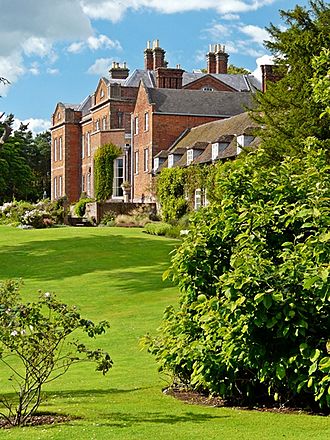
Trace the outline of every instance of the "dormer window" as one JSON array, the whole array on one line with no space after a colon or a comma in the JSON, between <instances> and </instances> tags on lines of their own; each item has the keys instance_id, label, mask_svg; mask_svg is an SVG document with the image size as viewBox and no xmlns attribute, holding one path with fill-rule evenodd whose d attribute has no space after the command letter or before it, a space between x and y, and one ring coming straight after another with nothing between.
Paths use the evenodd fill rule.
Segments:
<instances>
[{"instance_id":1,"label":"dormer window","mask_svg":"<svg viewBox=\"0 0 330 440\"><path fill-rule=\"evenodd\" d=\"M241 153L242 149L247 146L253 141L254 137L254 136L242 134L242 135L237 136L236 141L237 139L237 155Z\"/></svg>"},{"instance_id":2,"label":"dormer window","mask_svg":"<svg viewBox=\"0 0 330 440\"><path fill-rule=\"evenodd\" d=\"M201 89L204 91L208 92L212 92L215 90L213 88L209 86L206 86Z\"/></svg>"},{"instance_id":3,"label":"dormer window","mask_svg":"<svg viewBox=\"0 0 330 440\"><path fill-rule=\"evenodd\" d=\"M174 155L172 154L171 153L168 157L168 168L172 168L174 164Z\"/></svg>"},{"instance_id":4,"label":"dormer window","mask_svg":"<svg viewBox=\"0 0 330 440\"><path fill-rule=\"evenodd\" d=\"M219 143L213 143L212 146L212 161L216 160L219 154Z\"/></svg>"},{"instance_id":5,"label":"dormer window","mask_svg":"<svg viewBox=\"0 0 330 440\"><path fill-rule=\"evenodd\" d=\"M160 164L159 162L159 158L154 158L154 170L157 170L158 169Z\"/></svg>"},{"instance_id":6,"label":"dormer window","mask_svg":"<svg viewBox=\"0 0 330 440\"><path fill-rule=\"evenodd\" d=\"M194 151L193 149L189 149L188 151L187 149L187 165L189 165L193 162L194 158Z\"/></svg>"}]
</instances>

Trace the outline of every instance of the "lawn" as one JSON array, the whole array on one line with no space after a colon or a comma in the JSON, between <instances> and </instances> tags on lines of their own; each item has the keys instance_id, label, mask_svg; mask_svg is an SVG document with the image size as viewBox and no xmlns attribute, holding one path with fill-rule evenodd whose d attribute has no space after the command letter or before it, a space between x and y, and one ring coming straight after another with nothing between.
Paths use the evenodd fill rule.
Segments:
<instances>
[{"instance_id":1,"label":"lawn","mask_svg":"<svg viewBox=\"0 0 330 440\"><path fill-rule=\"evenodd\" d=\"M93 320L108 319L111 324L110 331L95 342L95 346L101 346L109 351L114 360L114 367L106 377L95 372L92 365L77 365L64 377L45 388L46 399L41 410L70 415L77 418L68 423L48 426L0 431L0 438L13 439L104 440L161 439L191 440L195 439L258 440L285 440L330 439L329 418L296 414L280 414L190 405L163 394L161 390L167 384L166 377L160 377L153 358L138 347L138 339L148 331L153 333L159 324L165 307L176 302L176 288L161 281L162 272L168 267L170 251L174 248L176 241L143 234L141 230L118 228L60 228L45 230L20 230L3 226L0 229L0 279L22 278L25 282L22 292L29 298L39 290L55 292L61 300L78 305L83 314ZM6 393L11 391L7 376L0 370L1 392Z\"/></svg>"}]
</instances>

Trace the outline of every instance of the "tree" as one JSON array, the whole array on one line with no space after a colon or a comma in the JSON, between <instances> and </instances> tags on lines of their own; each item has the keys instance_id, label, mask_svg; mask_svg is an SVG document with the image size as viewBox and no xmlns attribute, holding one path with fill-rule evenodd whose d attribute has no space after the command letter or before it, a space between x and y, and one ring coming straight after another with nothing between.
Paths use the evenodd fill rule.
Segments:
<instances>
[{"instance_id":1,"label":"tree","mask_svg":"<svg viewBox=\"0 0 330 440\"><path fill-rule=\"evenodd\" d=\"M96 363L96 370L106 374L112 366L112 361L109 354L100 349L89 349L83 342L72 338L73 334L84 332L90 339L100 335L109 327L108 322L102 321L97 324L82 317L75 306L69 306L57 300L55 295L48 293L42 294L37 302L23 303L19 294L19 284L14 281L9 281L0 284L0 361L11 373L10 378L15 394L14 398L8 397L4 395L0 397L0 403L2 407L0 414L13 426L24 425L37 410L41 402L43 386L66 373L70 367L79 362L91 361Z\"/></svg>"},{"instance_id":2,"label":"tree","mask_svg":"<svg viewBox=\"0 0 330 440\"><path fill-rule=\"evenodd\" d=\"M232 64L231 63L228 67L227 73L230 74L242 74L246 75L251 73L251 72L243 67L239 67Z\"/></svg>"},{"instance_id":3,"label":"tree","mask_svg":"<svg viewBox=\"0 0 330 440\"><path fill-rule=\"evenodd\" d=\"M106 200L112 197L113 189L114 165L114 160L122 154L121 149L115 145L110 143L111 144L105 144L99 147L94 157L94 174L95 196L97 200Z\"/></svg>"},{"instance_id":4,"label":"tree","mask_svg":"<svg viewBox=\"0 0 330 440\"><path fill-rule=\"evenodd\" d=\"M271 24L268 30L271 36L271 40L266 42L266 46L271 52L274 57L278 72L283 78L277 82L267 84L267 93L257 93L257 106L254 116L261 124L268 128L260 133L268 152L268 157L272 160L281 160L285 154L299 155L303 152L302 143L308 136L314 136L320 139L329 139L330 129L330 115L322 119L318 118L322 112L322 106L312 98L313 90L311 82L313 75L312 58L319 55L324 47L330 49L330 10L329 5L321 0L310 1L310 10L298 5L292 11L280 11L285 26L277 27Z\"/></svg>"}]
</instances>

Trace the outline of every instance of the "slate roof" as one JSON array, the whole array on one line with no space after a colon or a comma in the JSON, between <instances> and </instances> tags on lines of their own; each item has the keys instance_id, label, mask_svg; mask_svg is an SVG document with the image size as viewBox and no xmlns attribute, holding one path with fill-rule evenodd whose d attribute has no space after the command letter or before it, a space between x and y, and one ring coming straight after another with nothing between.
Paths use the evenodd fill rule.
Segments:
<instances>
[{"instance_id":1,"label":"slate roof","mask_svg":"<svg viewBox=\"0 0 330 440\"><path fill-rule=\"evenodd\" d=\"M149 97L149 102L155 104L155 112L167 114L186 115L205 115L222 117L229 117L243 112L252 107L252 98L250 93L240 92L208 92L200 90L170 89L161 89L147 88L147 92Z\"/></svg>"},{"instance_id":2,"label":"slate roof","mask_svg":"<svg viewBox=\"0 0 330 440\"><path fill-rule=\"evenodd\" d=\"M251 74L246 75L240 74L210 74L199 72L183 72L183 87L205 76L209 75L238 91L245 92L249 92L257 90L261 90L261 82ZM138 87L141 80L145 83L146 87L151 88L155 88L156 84L156 71L136 69L125 79L111 79L103 78L109 83L118 83L127 87Z\"/></svg>"}]
</instances>

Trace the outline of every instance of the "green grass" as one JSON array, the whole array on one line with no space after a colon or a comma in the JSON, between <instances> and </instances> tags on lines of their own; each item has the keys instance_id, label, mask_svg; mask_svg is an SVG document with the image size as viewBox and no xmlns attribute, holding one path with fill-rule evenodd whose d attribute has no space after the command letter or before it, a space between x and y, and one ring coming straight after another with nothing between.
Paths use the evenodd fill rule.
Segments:
<instances>
[{"instance_id":1,"label":"green grass","mask_svg":"<svg viewBox=\"0 0 330 440\"><path fill-rule=\"evenodd\" d=\"M329 418L296 414L290 415L188 405L160 392L167 382L159 376L153 357L138 348L138 339L148 331L153 333L159 324L165 307L176 302L176 288L161 281L161 274L169 265L169 253L175 245L175 241L144 234L139 230L118 228L63 228L44 230L20 230L8 227L0 227L0 279L23 278L25 283L22 292L28 298L39 289L55 292L60 299L79 306L84 315L94 320L107 319L112 323L109 332L95 341L95 346L101 346L108 350L114 360L114 367L106 377L95 372L92 365L77 365L63 377L45 388L47 398L41 410L81 417L66 424L0 431L0 438L13 439L103 440L108 439L129 440L133 439L178 440L211 439L242 440L289 440L326 439L330 437ZM0 369L0 384L2 393L9 393L11 389L4 373Z\"/></svg>"}]
</instances>

